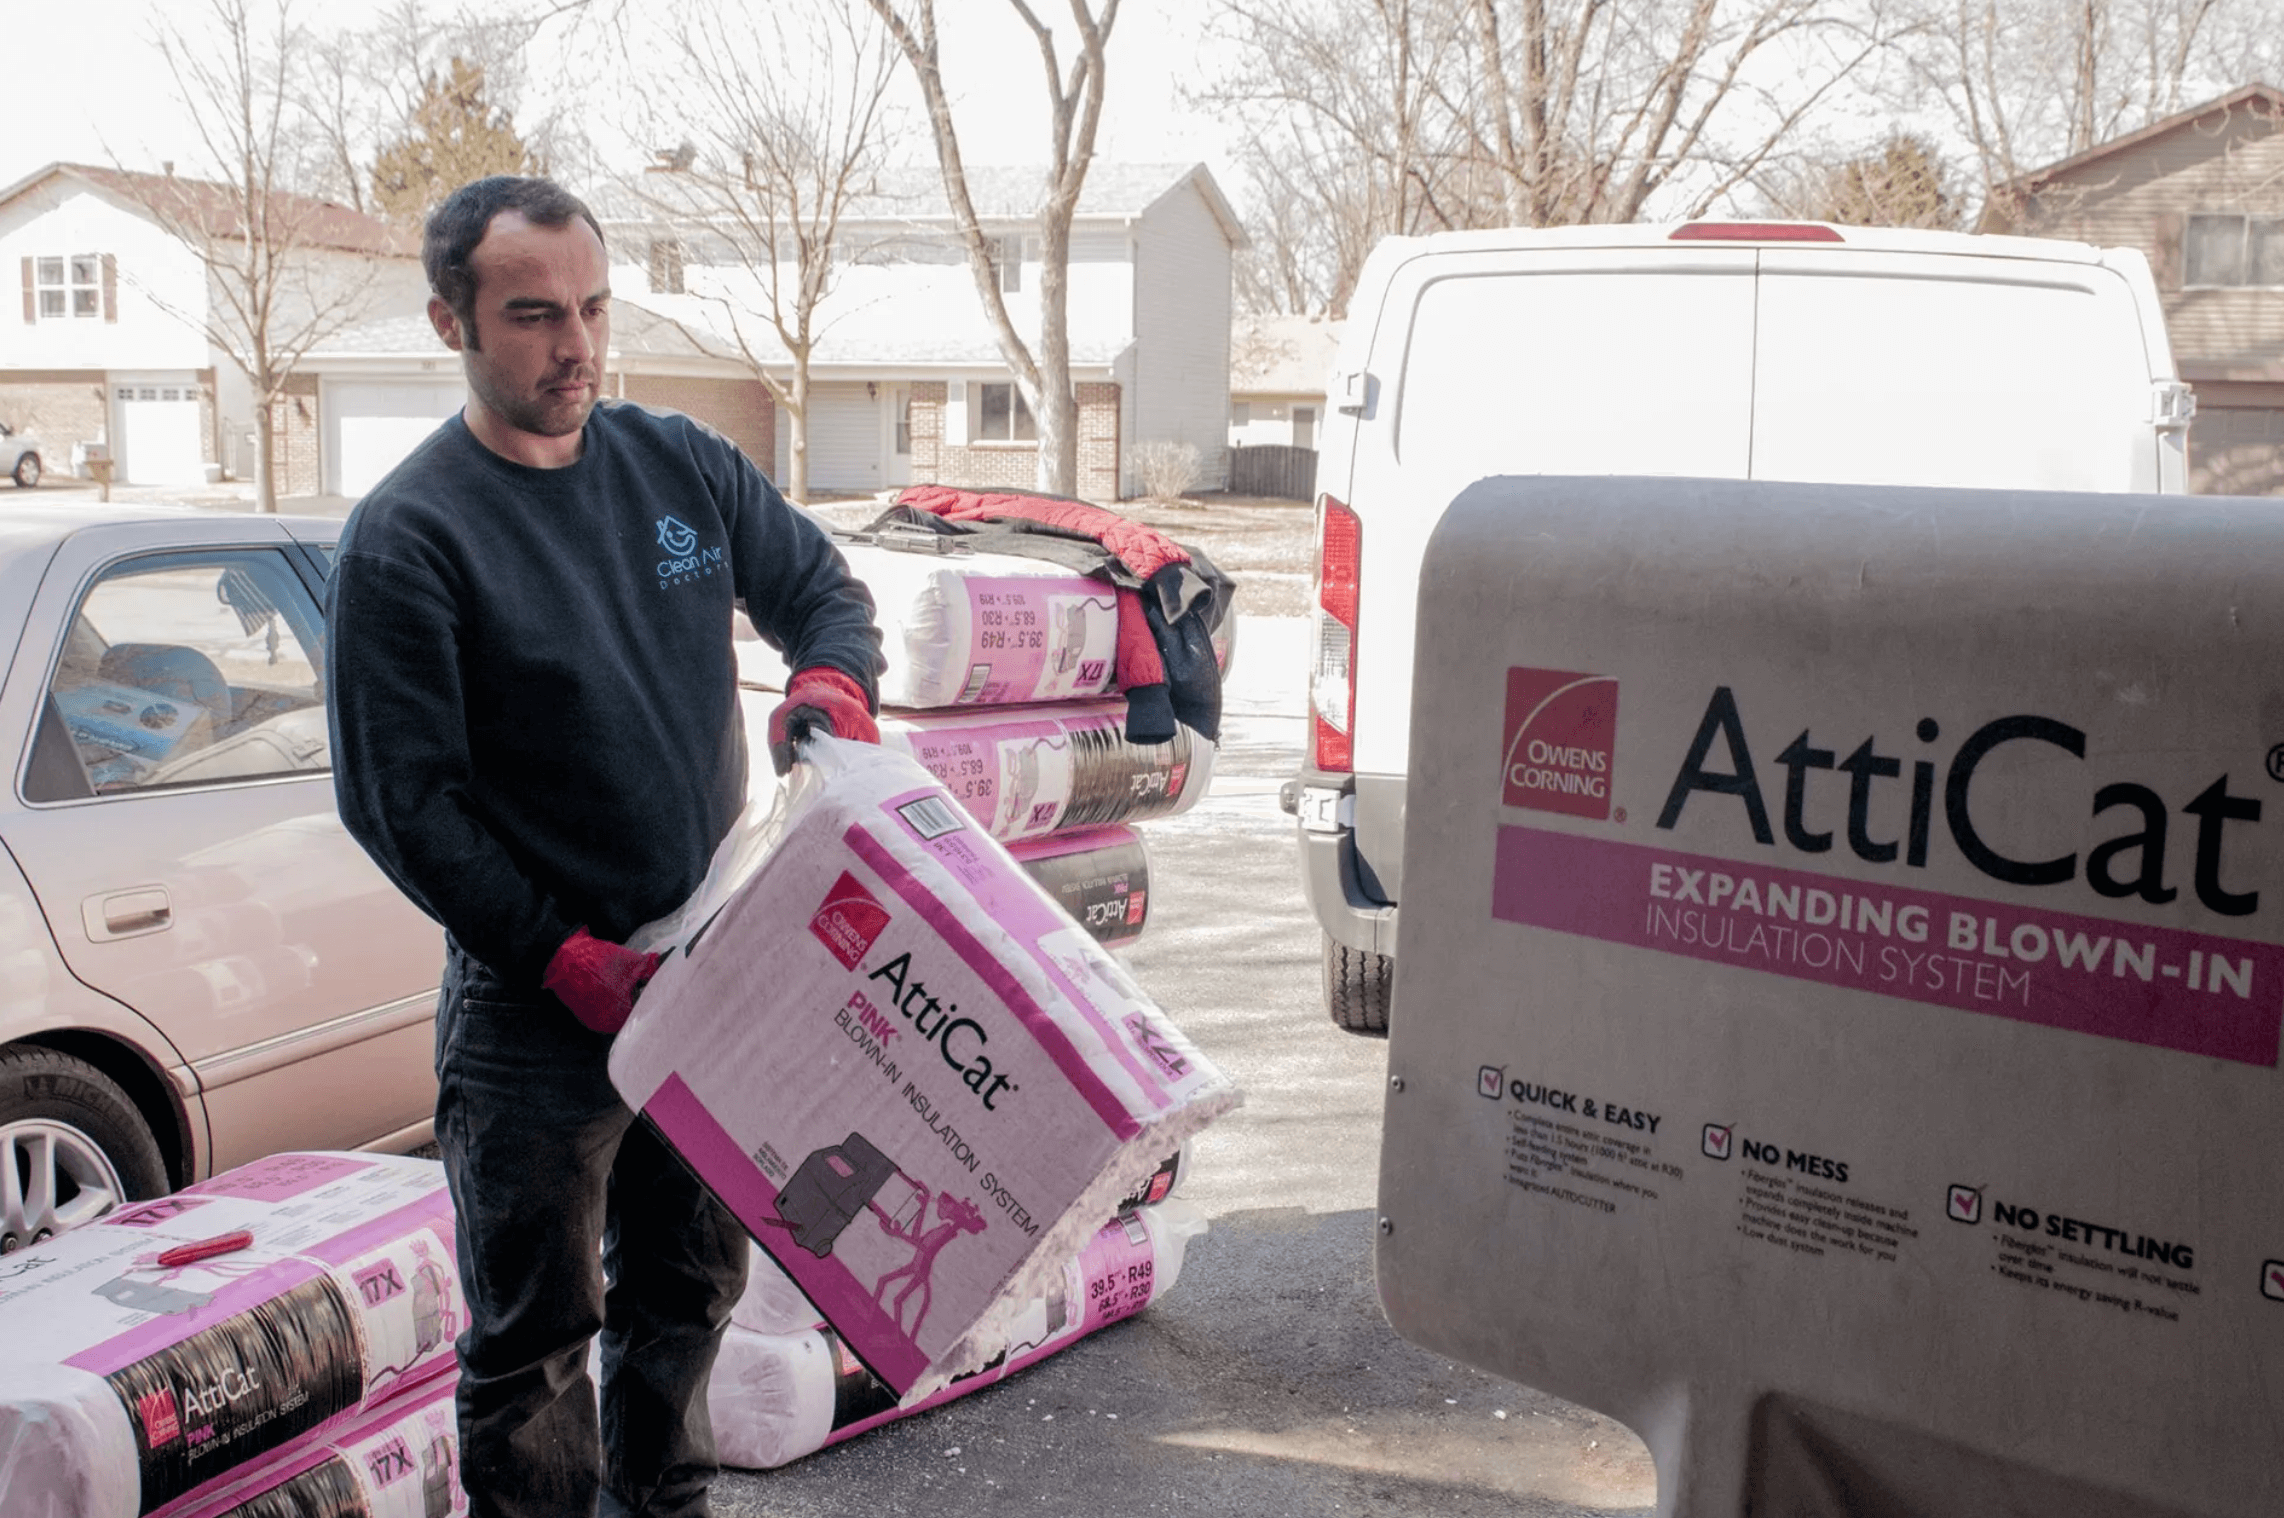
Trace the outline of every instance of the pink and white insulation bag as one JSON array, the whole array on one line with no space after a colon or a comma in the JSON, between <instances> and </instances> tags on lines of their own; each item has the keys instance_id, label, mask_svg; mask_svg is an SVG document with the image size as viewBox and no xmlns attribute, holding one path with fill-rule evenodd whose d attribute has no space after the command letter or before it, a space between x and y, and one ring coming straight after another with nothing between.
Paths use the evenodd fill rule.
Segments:
<instances>
[{"instance_id":1,"label":"pink and white insulation bag","mask_svg":"<svg viewBox=\"0 0 2284 1518\"><path fill-rule=\"evenodd\" d=\"M845 541L840 546L854 575L871 588L890 666L880 682L883 706L925 708L1058 701L1101 695L1114 687L1118 617L1115 588L1050 562L1008 555L919 553Z\"/></svg>"},{"instance_id":2,"label":"pink and white insulation bag","mask_svg":"<svg viewBox=\"0 0 2284 1518\"><path fill-rule=\"evenodd\" d=\"M888 714L880 722L882 744L913 756L994 837L1011 840L1174 815L1189 809L1211 784L1215 746L1185 726L1166 744L1135 744L1126 740L1124 703L1112 700L1033 709Z\"/></svg>"},{"instance_id":3,"label":"pink and white insulation bag","mask_svg":"<svg viewBox=\"0 0 2284 1518\"><path fill-rule=\"evenodd\" d=\"M153 1201L141 1202L8 1258L0 1277L0 1512L12 1518L117 1518L180 1513L260 1467L320 1442L371 1408L453 1368L455 1337L464 1320L453 1251L453 1213L439 1163L367 1154L292 1153L272 1156ZM253 1234L250 1246L171 1268L158 1262L163 1252L243 1230Z\"/></svg>"},{"instance_id":4,"label":"pink and white insulation bag","mask_svg":"<svg viewBox=\"0 0 2284 1518\"><path fill-rule=\"evenodd\" d=\"M181 1518L463 1518L471 1509L459 1476L459 1435L456 1412L457 1372L447 1372L406 1396L392 1398L311 1450L249 1473L222 1495L189 1509Z\"/></svg>"},{"instance_id":5,"label":"pink and white insulation bag","mask_svg":"<svg viewBox=\"0 0 2284 1518\"><path fill-rule=\"evenodd\" d=\"M1208 1230L1204 1215L1176 1199L1120 1213L1064 1263L1061 1278L1048 1293L1027 1303L1011 1322L1005 1357L930 1394L900 1400L849 1351L834 1330L815 1318L760 1332L734 1318L716 1362L707 1400L721 1460L729 1466L771 1468L995 1383L1148 1306L1173 1287L1189 1244Z\"/></svg>"},{"instance_id":6,"label":"pink and white insulation bag","mask_svg":"<svg viewBox=\"0 0 2284 1518\"><path fill-rule=\"evenodd\" d=\"M828 738L809 742L789 790L781 834L748 878L720 871L725 905L676 914L703 927L683 935L610 1053L610 1075L627 1104L646 1116L821 1311L853 1353L900 1397L934 1389L1001 1354L1023 1304L1052 1290L1067 1260L1183 1140L1240 1101L1236 1086L1187 1039L1118 964L908 756Z\"/></svg>"}]
</instances>

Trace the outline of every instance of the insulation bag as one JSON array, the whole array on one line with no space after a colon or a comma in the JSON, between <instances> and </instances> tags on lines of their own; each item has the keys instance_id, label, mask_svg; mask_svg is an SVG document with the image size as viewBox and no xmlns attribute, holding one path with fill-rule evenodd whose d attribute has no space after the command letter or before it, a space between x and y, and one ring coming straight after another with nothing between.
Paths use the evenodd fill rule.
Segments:
<instances>
[{"instance_id":1,"label":"insulation bag","mask_svg":"<svg viewBox=\"0 0 2284 1518\"><path fill-rule=\"evenodd\" d=\"M882 744L908 754L937 778L985 830L1003 841L1168 816L1188 810L1211 784L1215 746L1185 726L1168 743L1136 745L1125 738L1125 713L1118 702L1030 710L904 713L885 716L880 723Z\"/></svg>"},{"instance_id":2,"label":"insulation bag","mask_svg":"<svg viewBox=\"0 0 2284 1518\"><path fill-rule=\"evenodd\" d=\"M1115 588L1049 562L1009 555L902 551L865 543L839 544L853 574L872 589L889 664L879 689L882 705L926 708L1067 700L1104 694L1113 686L1118 617Z\"/></svg>"},{"instance_id":3,"label":"insulation bag","mask_svg":"<svg viewBox=\"0 0 2284 1518\"><path fill-rule=\"evenodd\" d=\"M732 1313L732 1323L737 1328L756 1334L796 1334L824 1324L823 1316L768 1254L755 1245L750 1252L747 1285ZM1167 1201L1191 1165L1191 1145L1187 1141L1118 1204L1121 1214ZM1188 1214L1165 1214L1170 1219ZM1202 1220L1194 1231L1203 1232Z\"/></svg>"},{"instance_id":4,"label":"insulation bag","mask_svg":"<svg viewBox=\"0 0 2284 1518\"><path fill-rule=\"evenodd\" d=\"M409 1396L393 1398L312 1449L250 1474L221 1495L189 1509L182 1518L463 1518L471 1509L459 1476L459 1435L455 1402L457 1372L430 1379Z\"/></svg>"},{"instance_id":5,"label":"insulation bag","mask_svg":"<svg viewBox=\"0 0 2284 1518\"><path fill-rule=\"evenodd\" d=\"M185 1503L237 1483L248 1469L317 1440L381 1401L451 1369L462 1312L453 1249L453 1212L438 1162L361 1154L292 1153L272 1156L153 1201L138 1203L8 1258L0 1300L0 1513L60 1518L119 1518L181 1512ZM253 1235L250 1246L170 1268L158 1258L171 1249L243 1230Z\"/></svg>"},{"instance_id":6,"label":"insulation bag","mask_svg":"<svg viewBox=\"0 0 2284 1518\"><path fill-rule=\"evenodd\" d=\"M1148 858L1141 834L1124 827L1089 830L1009 843L1009 851L1032 877L1102 946L1117 947L1138 941L1146 924L1149 880Z\"/></svg>"},{"instance_id":7,"label":"insulation bag","mask_svg":"<svg viewBox=\"0 0 2284 1518\"><path fill-rule=\"evenodd\" d=\"M707 1398L720 1458L725 1465L768 1469L992 1384L1140 1310L1172 1288L1190 1241L1208 1231L1203 1215L1179 1199L1123 1213L1098 1232L1065 1266L1053 1289L1024 1305L1012 1322L1004 1357L927 1395L901 1400L865 1367L829 1326L815 1325L775 1333L758 1332L732 1322L717 1359Z\"/></svg>"},{"instance_id":8,"label":"insulation bag","mask_svg":"<svg viewBox=\"0 0 2284 1518\"><path fill-rule=\"evenodd\" d=\"M1003 1352L1013 1315L1052 1286L1066 1260L1181 1141L1241 1100L1235 1085L1182 1035L1122 968L910 758L880 748L820 737L806 745L777 843L718 909L677 912L704 925L668 958L610 1053L611 1079L818 1307L854 1354L900 1397L938 1387Z\"/></svg>"}]
</instances>

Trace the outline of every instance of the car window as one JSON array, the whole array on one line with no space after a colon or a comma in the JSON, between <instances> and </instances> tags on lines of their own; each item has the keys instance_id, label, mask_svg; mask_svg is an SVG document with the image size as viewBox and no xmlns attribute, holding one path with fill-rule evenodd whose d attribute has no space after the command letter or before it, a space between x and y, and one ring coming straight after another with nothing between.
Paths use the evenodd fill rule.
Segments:
<instances>
[{"instance_id":1,"label":"car window","mask_svg":"<svg viewBox=\"0 0 2284 1518\"><path fill-rule=\"evenodd\" d=\"M329 757L322 683L322 622L305 585L282 554L269 549L140 557L111 567L86 593L65 632L51 685L52 702L93 795L106 795L327 770Z\"/></svg>"}]
</instances>

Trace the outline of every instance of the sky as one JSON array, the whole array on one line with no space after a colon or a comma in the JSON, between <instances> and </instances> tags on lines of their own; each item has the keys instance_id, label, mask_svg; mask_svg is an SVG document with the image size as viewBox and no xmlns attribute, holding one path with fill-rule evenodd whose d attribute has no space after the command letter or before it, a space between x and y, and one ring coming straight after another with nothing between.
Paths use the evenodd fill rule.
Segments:
<instances>
[{"instance_id":1,"label":"sky","mask_svg":"<svg viewBox=\"0 0 2284 1518\"><path fill-rule=\"evenodd\" d=\"M194 15L197 0L73 0L64 6L0 0L0 30L14 64L0 112L0 187L57 160L154 168L171 158L187 173L198 155L175 82L151 38L156 14ZM1180 87L1198 78L1210 0L1124 0L1111 37L1108 91L1098 157L1122 161L1207 161L1230 190L1225 132L1218 122L1181 104ZM945 73L955 93L955 115L967 161L980 165L1044 162L1044 82L1033 41L1007 8L987 0L938 0ZM628 156L614 168L637 168L644 157L634 145L609 143L610 102L593 100L593 81L575 66L534 61L535 88L549 71L559 76L561 97L580 101L597 137ZM320 28L355 24L373 7L348 0L301 0L296 13ZM1062 15L1065 7L1050 0L1039 8L1043 19Z\"/></svg>"}]
</instances>

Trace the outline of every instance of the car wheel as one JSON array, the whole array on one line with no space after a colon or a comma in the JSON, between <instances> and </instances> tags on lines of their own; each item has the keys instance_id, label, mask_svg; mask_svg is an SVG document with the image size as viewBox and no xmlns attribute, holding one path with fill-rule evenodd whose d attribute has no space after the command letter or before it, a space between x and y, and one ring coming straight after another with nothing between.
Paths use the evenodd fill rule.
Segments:
<instances>
[{"instance_id":1,"label":"car wheel","mask_svg":"<svg viewBox=\"0 0 2284 1518\"><path fill-rule=\"evenodd\" d=\"M1351 948L1326 936L1323 947L1324 986L1326 1002L1332 1021L1345 1031L1371 1037L1387 1037L1392 994L1393 958L1379 953Z\"/></svg>"},{"instance_id":2,"label":"car wheel","mask_svg":"<svg viewBox=\"0 0 2284 1518\"><path fill-rule=\"evenodd\" d=\"M39 483L42 473L42 465L38 454L25 454L19 458L13 472L13 478L16 485L21 488L31 488Z\"/></svg>"},{"instance_id":3,"label":"car wheel","mask_svg":"<svg viewBox=\"0 0 2284 1518\"><path fill-rule=\"evenodd\" d=\"M0 1049L0 1254L12 1253L104 1215L125 1202L160 1195L168 1189L164 1163L155 1140L125 1092L99 1070L80 1060L41 1047Z\"/></svg>"}]
</instances>

